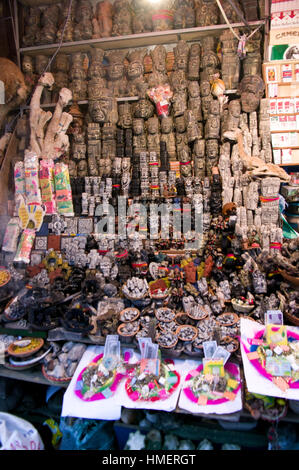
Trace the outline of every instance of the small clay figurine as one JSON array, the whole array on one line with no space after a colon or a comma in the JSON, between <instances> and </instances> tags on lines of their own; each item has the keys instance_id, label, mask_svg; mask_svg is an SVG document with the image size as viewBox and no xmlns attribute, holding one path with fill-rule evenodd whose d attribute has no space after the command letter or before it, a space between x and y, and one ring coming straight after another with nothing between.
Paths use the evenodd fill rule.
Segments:
<instances>
[{"instance_id":1,"label":"small clay figurine","mask_svg":"<svg viewBox=\"0 0 299 470\"><path fill-rule=\"evenodd\" d=\"M32 7L27 9L24 22L25 22L24 33L22 40L24 47L32 46L38 44L39 38L39 33L41 14L41 9L37 7Z\"/></svg>"},{"instance_id":2,"label":"small clay figurine","mask_svg":"<svg viewBox=\"0 0 299 470\"><path fill-rule=\"evenodd\" d=\"M176 160L176 149L175 136L173 132L173 122L172 117L168 116L169 117L163 117L161 120L161 132L160 141L162 142L166 142L167 151L171 160Z\"/></svg>"},{"instance_id":3,"label":"small clay figurine","mask_svg":"<svg viewBox=\"0 0 299 470\"><path fill-rule=\"evenodd\" d=\"M74 101L85 100L87 96L87 90L86 71L84 68L84 58L83 53L77 52L72 54L71 65L70 75L71 81L70 88L72 92L73 98Z\"/></svg>"},{"instance_id":4,"label":"small clay figurine","mask_svg":"<svg viewBox=\"0 0 299 470\"><path fill-rule=\"evenodd\" d=\"M199 80L200 76L201 54L201 47L199 43L192 43L190 47L189 59L188 66L188 79L191 80Z\"/></svg>"},{"instance_id":5,"label":"small clay figurine","mask_svg":"<svg viewBox=\"0 0 299 470\"><path fill-rule=\"evenodd\" d=\"M218 23L219 15L219 10L218 6L214 1L210 0L197 0L196 5L196 26L208 26L215 25Z\"/></svg>"},{"instance_id":6,"label":"small clay figurine","mask_svg":"<svg viewBox=\"0 0 299 470\"><path fill-rule=\"evenodd\" d=\"M93 122L103 123L107 123L116 124L118 120L118 114L116 98L112 95L114 94L108 89L106 88L101 90L101 94L96 101L89 101L89 111Z\"/></svg>"},{"instance_id":7,"label":"small clay figurine","mask_svg":"<svg viewBox=\"0 0 299 470\"><path fill-rule=\"evenodd\" d=\"M222 49L223 59L221 65L221 76L227 90L237 89L238 88L240 69L240 60L237 53L238 41L234 34L229 30L225 30L220 37L222 45ZM235 34L240 35L239 31L235 28Z\"/></svg>"},{"instance_id":8,"label":"small clay figurine","mask_svg":"<svg viewBox=\"0 0 299 470\"><path fill-rule=\"evenodd\" d=\"M108 61L107 72L107 87L113 91L115 97L129 96L129 93L127 79L125 74L125 70L124 61L126 53L120 50L121 51L109 51L105 56Z\"/></svg>"},{"instance_id":9,"label":"small clay figurine","mask_svg":"<svg viewBox=\"0 0 299 470\"><path fill-rule=\"evenodd\" d=\"M128 87L129 96L135 96L139 94L141 90L140 89L140 83L146 83L143 76L144 72L144 66L143 61L147 51L146 49L138 50L134 50L130 52L126 56L129 62L127 69ZM145 90L142 90L144 94Z\"/></svg>"},{"instance_id":10,"label":"small clay figurine","mask_svg":"<svg viewBox=\"0 0 299 470\"><path fill-rule=\"evenodd\" d=\"M149 32L153 30L152 13L151 9L151 5L147 2L143 0L133 0L132 5L132 28L134 34L139 34L145 32Z\"/></svg>"},{"instance_id":11,"label":"small clay figurine","mask_svg":"<svg viewBox=\"0 0 299 470\"><path fill-rule=\"evenodd\" d=\"M109 0L104 0L97 2L94 15L92 20L93 32L92 38L98 38L111 37L112 32L113 20L113 7Z\"/></svg>"},{"instance_id":12,"label":"small clay figurine","mask_svg":"<svg viewBox=\"0 0 299 470\"><path fill-rule=\"evenodd\" d=\"M195 81L190 81L188 84L188 110L192 110L194 116L197 121L202 121L202 109L200 93L200 87L198 81L193 80Z\"/></svg>"},{"instance_id":13,"label":"small clay figurine","mask_svg":"<svg viewBox=\"0 0 299 470\"><path fill-rule=\"evenodd\" d=\"M92 5L90 0L78 0L78 2L75 14L75 21L73 33L74 40L77 41L87 40L92 38L92 24L93 12Z\"/></svg>"},{"instance_id":14,"label":"small clay figurine","mask_svg":"<svg viewBox=\"0 0 299 470\"><path fill-rule=\"evenodd\" d=\"M167 53L165 47L162 45L157 45L154 49L150 51L152 62L152 73L148 77L148 83L150 88L154 87L168 83L168 77L166 67L166 61Z\"/></svg>"},{"instance_id":15,"label":"small clay figurine","mask_svg":"<svg viewBox=\"0 0 299 470\"><path fill-rule=\"evenodd\" d=\"M256 111L259 105L260 101L264 94L265 86L263 79L257 75L245 75L239 85L239 89L241 96L241 101L242 111L249 113Z\"/></svg>"},{"instance_id":16,"label":"small clay figurine","mask_svg":"<svg viewBox=\"0 0 299 470\"><path fill-rule=\"evenodd\" d=\"M116 0L114 3L113 19L112 36L123 36L132 34L132 15L129 3L127 0Z\"/></svg>"},{"instance_id":17,"label":"small clay figurine","mask_svg":"<svg viewBox=\"0 0 299 470\"><path fill-rule=\"evenodd\" d=\"M195 15L194 4L193 0L176 0L174 7L174 29L191 28L195 26Z\"/></svg>"},{"instance_id":18,"label":"small clay figurine","mask_svg":"<svg viewBox=\"0 0 299 470\"><path fill-rule=\"evenodd\" d=\"M51 44L55 43L56 35L57 35L58 23L60 13L60 9L58 5L54 4L49 6L42 12L41 19L41 29L38 36L38 40L39 44Z\"/></svg>"},{"instance_id":19,"label":"small clay figurine","mask_svg":"<svg viewBox=\"0 0 299 470\"><path fill-rule=\"evenodd\" d=\"M69 42L73 41L73 27L75 15L76 6L77 6L75 1L72 2L71 10L69 11L69 0L63 0L61 8L60 16L58 20L58 28L57 32L56 39L58 43L62 40L62 33L63 35L63 42Z\"/></svg>"},{"instance_id":20,"label":"small clay figurine","mask_svg":"<svg viewBox=\"0 0 299 470\"><path fill-rule=\"evenodd\" d=\"M159 123L159 119L155 116L150 118L149 118L146 123L147 127L147 150L150 152L155 152L159 157L160 153L160 142Z\"/></svg>"},{"instance_id":21,"label":"small clay figurine","mask_svg":"<svg viewBox=\"0 0 299 470\"><path fill-rule=\"evenodd\" d=\"M220 105L218 100L214 99L210 101L209 114L206 121L205 128L205 138L208 139L218 139L220 135Z\"/></svg>"}]
</instances>

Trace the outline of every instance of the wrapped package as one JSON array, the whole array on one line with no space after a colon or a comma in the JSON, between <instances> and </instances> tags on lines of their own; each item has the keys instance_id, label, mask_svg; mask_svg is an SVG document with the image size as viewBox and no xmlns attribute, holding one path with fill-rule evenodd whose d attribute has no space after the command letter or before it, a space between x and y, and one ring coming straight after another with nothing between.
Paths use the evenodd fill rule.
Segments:
<instances>
[{"instance_id":1,"label":"wrapped package","mask_svg":"<svg viewBox=\"0 0 299 470\"><path fill-rule=\"evenodd\" d=\"M67 216L72 217L74 216L74 212L72 198L72 194L68 167L69 166L61 162L59 162L54 165L54 176L55 192L57 209L58 213Z\"/></svg>"},{"instance_id":2,"label":"wrapped package","mask_svg":"<svg viewBox=\"0 0 299 470\"><path fill-rule=\"evenodd\" d=\"M26 264L30 264L30 257L32 249L34 244L35 236L35 230L31 229L25 229L22 233L17 249L16 256L15 254L14 262L22 262Z\"/></svg>"},{"instance_id":3,"label":"wrapped package","mask_svg":"<svg viewBox=\"0 0 299 470\"><path fill-rule=\"evenodd\" d=\"M17 217L12 217L9 221L7 225L3 241L2 248L3 251L8 252L14 253L16 251L17 247L18 238L20 233L20 229L19 220Z\"/></svg>"},{"instance_id":4,"label":"wrapped package","mask_svg":"<svg viewBox=\"0 0 299 470\"><path fill-rule=\"evenodd\" d=\"M41 205L41 195L39 185L39 174L38 176L39 168L39 161L38 157L35 153L31 152L26 152L24 160L25 170L25 186L26 200L27 204L34 204Z\"/></svg>"},{"instance_id":5,"label":"wrapped package","mask_svg":"<svg viewBox=\"0 0 299 470\"><path fill-rule=\"evenodd\" d=\"M41 193L42 203L45 206L46 214L50 215L51 214L55 214L56 212L55 187L54 189L54 161L51 159L44 159L40 161L39 172L39 181Z\"/></svg>"}]
</instances>

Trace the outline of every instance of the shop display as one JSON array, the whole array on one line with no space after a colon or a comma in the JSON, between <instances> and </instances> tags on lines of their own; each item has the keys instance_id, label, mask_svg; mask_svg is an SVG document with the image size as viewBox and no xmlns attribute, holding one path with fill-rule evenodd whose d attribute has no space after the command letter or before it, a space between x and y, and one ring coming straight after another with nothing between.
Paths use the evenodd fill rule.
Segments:
<instances>
[{"instance_id":1,"label":"shop display","mask_svg":"<svg viewBox=\"0 0 299 470\"><path fill-rule=\"evenodd\" d=\"M196 414L231 414L246 408L255 419L281 419L287 411L287 400L297 400L299 300L298 231L294 226L290 240L284 224L285 201L290 225L298 225L297 180L282 164L294 136L288 135L288 144L277 153L276 142L283 143L278 131L297 134L296 119L278 119L296 113L296 97L281 99L270 85L293 82L295 67L266 65L262 79L263 35L258 23L252 36L237 12L258 18L245 1L233 8L230 1L220 1L230 24L238 23L238 28L228 28L217 3L210 0L159 1L150 6L143 0L92 1L76 0L69 12L67 0L40 8L25 8L22 62L24 83L31 95L30 104L17 121L16 146L12 150L10 199L3 233L0 278L1 327L21 322L36 333L43 332L38 349L30 348L33 339L14 339L7 347L6 367L22 370L37 365L48 383L66 386L62 416L72 416L72 409L81 418L118 420L123 408L169 411L182 410ZM48 49L62 41L62 48L52 61ZM268 314L283 320L280 324L267 324ZM206 28L199 31L177 31L195 27ZM32 52L25 47L44 46Z\"/></svg>"}]
</instances>

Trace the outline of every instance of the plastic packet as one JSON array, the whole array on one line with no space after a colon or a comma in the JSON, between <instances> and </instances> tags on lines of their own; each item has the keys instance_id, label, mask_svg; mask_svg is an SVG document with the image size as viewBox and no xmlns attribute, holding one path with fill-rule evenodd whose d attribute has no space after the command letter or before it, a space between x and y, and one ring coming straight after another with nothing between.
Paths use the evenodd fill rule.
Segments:
<instances>
[{"instance_id":1,"label":"plastic packet","mask_svg":"<svg viewBox=\"0 0 299 470\"><path fill-rule=\"evenodd\" d=\"M55 214L56 212L55 187L54 189L54 161L51 159L44 159L40 161L39 174L39 179L41 191L42 202L46 209L46 214Z\"/></svg>"},{"instance_id":2,"label":"plastic packet","mask_svg":"<svg viewBox=\"0 0 299 470\"><path fill-rule=\"evenodd\" d=\"M39 161L38 157L35 153L31 152L26 152L24 160L25 172L25 186L26 200L27 204L32 204L41 205L41 195L39 185L39 179L38 175L39 167Z\"/></svg>"},{"instance_id":3,"label":"plastic packet","mask_svg":"<svg viewBox=\"0 0 299 470\"><path fill-rule=\"evenodd\" d=\"M31 250L32 250L35 238L35 230L31 229L25 229L22 234L18 245L16 255L15 254L14 262L22 262L26 264L30 264L30 258Z\"/></svg>"},{"instance_id":4,"label":"plastic packet","mask_svg":"<svg viewBox=\"0 0 299 470\"><path fill-rule=\"evenodd\" d=\"M2 250L6 252L10 252L14 253L16 251L17 247L18 238L20 233L19 219L16 217L10 219L7 225L4 237L2 246Z\"/></svg>"},{"instance_id":5,"label":"plastic packet","mask_svg":"<svg viewBox=\"0 0 299 470\"><path fill-rule=\"evenodd\" d=\"M166 85L162 85L155 87L154 87L147 91L147 93L151 100L155 103L158 116L162 117L166 117L169 115L170 101L173 95L173 93L168 84L164 84Z\"/></svg>"},{"instance_id":6,"label":"plastic packet","mask_svg":"<svg viewBox=\"0 0 299 470\"><path fill-rule=\"evenodd\" d=\"M57 209L58 213L67 216L72 217L74 216L74 212L72 198L72 194L68 166L61 162L59 162L54 165L54 182L55 186L56 198Z\"/></svg>"}]
</instances>

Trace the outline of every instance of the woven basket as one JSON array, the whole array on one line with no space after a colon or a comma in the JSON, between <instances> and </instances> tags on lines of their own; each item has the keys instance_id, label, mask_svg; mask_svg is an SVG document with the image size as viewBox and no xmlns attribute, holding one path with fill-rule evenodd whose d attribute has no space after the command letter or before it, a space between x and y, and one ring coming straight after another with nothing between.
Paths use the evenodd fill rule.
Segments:
<instances>
[{"instance_id":1,"label":"woven basket","mask_svg":"<svg viewBox=\"0 0 299 470\"><path fill-rule=\"evenodd\" d=\"M236 313L232 313L228 312L226 313L224 313L218 316L215 321L217 325L225 327L234 325L235 324L239 321L239 318L237 314ZM233 321L225 324L218 320L226 316L227 315L233 315Z\"/></svg>"},{"instance_id":2,"label":"woven basket","mask_svg":"<svg viewBox=\"0 0 299 470\"><path fill-rule=\"evenodd\" d=\"M235 311L242 313L250 313L255 307L255 305L242 305L236 304L232 299L231 304L232 306Z\"/></svg>"},{"instance_id":3,"label":"woven basket","mask_svg":"<svg viewBox=\"0 0 299 470\"><path fill-rule=\"evenodd\" d=\"M296 317L285 311L284 314L284 316L288 319L291 324L292 322L292 325L299 326L299 318Z\"/></svg>"}]
</instances>

